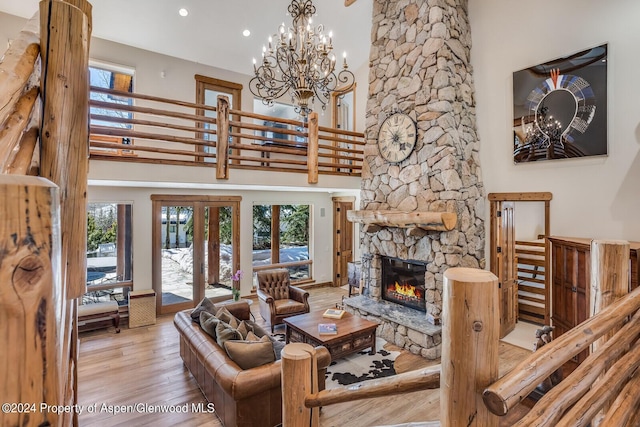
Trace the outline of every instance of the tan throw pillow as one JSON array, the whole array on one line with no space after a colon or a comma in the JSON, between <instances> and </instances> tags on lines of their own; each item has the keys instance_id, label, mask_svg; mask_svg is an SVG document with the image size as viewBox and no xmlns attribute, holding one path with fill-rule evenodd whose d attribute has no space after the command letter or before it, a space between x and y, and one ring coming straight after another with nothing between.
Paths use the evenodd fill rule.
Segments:
<instances>
[{"instance_id":1,"label":"tan throw pillow","mask_svg":"<svg viewBox=\"0 0 640 427\"><path fill-rule=\"evenodd\" d=\"M247 335L245 338L246 341L260 341L260 338L251 331L250 330L247 334Z\"/></svg>"},{"instance_id":2,"label":"tan throw pillow","mask_svg":"<svg viewBox=\"0 0 640 427\"><path fill-rule=\"evenodd\" d=\"M224 322L232 326L234 329L238 327L238 320L224 307L223 307L214 315L223 322Z\"/></svg>"},{"instance_id":3,"label":"tan throw pillow","mask_svg":"<svg viewBox=\"0 0 640 427\"><path fill-rule=\"evenodd\" d=\"M215 340L216 338L216 328L220 320L210 313L206 312L201 312L200 314L199 323L202 329L208 334Z\"/></svg>"},{"instance_id":4,"label":"tan throw pillow","mask_svg":"<svg viewBox=\"0 0 640 427\"><path fill-rule=\"evenodd\" d=\"M207 298L203 298L200 302L194 309L191 313L191 317L194 322L199 323L200 321L200 314L203 312L207 312L215 315L216 309L215 304Z\"/></svg>"},{"instance_id":5,"label":"tan throw pillow","mask_svg":"<svg viewBox=\"0 0 640 427\"><path fill-rule=\"evenodd\" d=\"M271 363L275 361L275 356L273 346L270 341L264 341L227 341L224 345L228 355L241 369L249 369Z\"/></svg>"},{"instance_id":6,"label":"tan throw pillow","mask_svg":"<svg viewBox=\"0 0 640 427\"><path fill-rule=\"evenodd\" d=\"M241 340L242 338L241 334L234 328L233 328L228 324L220 320L216 327L216 341L220 347L224 348L225 341L234 340Z\"/></svg>"},{"instance_id":7,"label":"tan throw pillow","mask_svg":"<svg viewBox=\"0 0 640 427\"><path fill-rule=\"evenodd\" d=\"M259 325L254 322L250 320L245 321L251 326L253 327L253 331L256 336L261 337L265 335L268 335L268 332Z\"/></svg>"},{"instance_id":8,"label":"tan throw pillow","mask_svg":"<svg viewBox=\"0 0 640 427\"><path fill-rule=\"evenodd\" d=\"M253 327L243 320L239 324L236 329L238 330L244 339L247 339L247 335L249 332L253 332Z\"/></svg>"}]
</instances>

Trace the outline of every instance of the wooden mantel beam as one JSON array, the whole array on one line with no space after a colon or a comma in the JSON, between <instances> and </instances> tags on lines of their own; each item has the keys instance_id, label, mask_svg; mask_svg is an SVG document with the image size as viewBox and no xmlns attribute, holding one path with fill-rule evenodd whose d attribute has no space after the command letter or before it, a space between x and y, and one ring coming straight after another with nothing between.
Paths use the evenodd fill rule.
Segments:
<instances>
[{"instance_id":1,"label":"wooden mantel beam","mask_svg":"<svg viewBox=\"0 0 640 427\"><path fill-rule=\"evenodd\" d=\"M385 210L351 210L347 212L347 219L352 222L361 223L368 227L364 230L371 232L379 230L382 226L412 229L418 228L423 230L434 231L449 231L453 229L457 222L457 214L452 212L443 212L415 211L409 212Z\"/></svg>"},{"instance_id":2,"label":"wooden mantel beam","mask_svg":"<svg viewBox=\"0 0 640 427\"><path fill-rule=\"evenodd\" d=\"M353 4L353 2L354 4L356 0L345 0L345 6L347 7Z\"/></svg>"}]
</instances>

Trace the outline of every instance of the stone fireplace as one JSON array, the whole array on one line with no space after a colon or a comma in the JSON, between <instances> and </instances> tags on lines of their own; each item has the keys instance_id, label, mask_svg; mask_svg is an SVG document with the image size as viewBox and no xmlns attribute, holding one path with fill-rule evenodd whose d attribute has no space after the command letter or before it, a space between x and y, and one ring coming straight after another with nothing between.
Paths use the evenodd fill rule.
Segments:
<instances>
[{"instance_id":1,"label":"stone fireplace","mask_svg":"<svg viewBox=\"0 0 640 427\"><path fill-rule=\"evenodd\" d=\"M366 111L366 140L361 189L361 207L353 216L362 224L360 245L363 256L362 278L368 286L368 297L344 302L354 313L380 321L381 337L429 358L439 357L440 327L436 325L442 309L443 272L452 267L484 268L484 190L481 178L472 73L469 63L471 40L466 0L374 0L372 36L373 41L370 53L369 95ZM424 279L425 312L409 309L383 298L385 257L423 264L425 268ZM377 141L380 125L394 110L409 114L417 123L418 137L415 149L408 158L398 163L389 163L378 152Z\"/></svg>"}]
</instances>

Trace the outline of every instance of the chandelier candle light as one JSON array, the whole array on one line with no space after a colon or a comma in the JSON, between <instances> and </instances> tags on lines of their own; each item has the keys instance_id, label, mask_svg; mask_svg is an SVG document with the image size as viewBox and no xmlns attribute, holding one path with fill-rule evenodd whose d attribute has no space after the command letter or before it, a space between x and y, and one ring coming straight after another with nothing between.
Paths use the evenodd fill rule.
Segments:
<instances>
[{"instance_id":1,"label":"chandelier candle light","mask_svg":"<svg viewBox=\"0 0 640 427\"><path fill-rule=\"evenodd\" d=\"M275 101L289 91L296 111L304 117L311 111L310 105L316 100L325 108L331 93L338 88L342 91L350 89L354 84L354 74L347 69L346 52L343 56L342 70L336 74L336 59L333 53L332 34L324 35L324 25L312 26L312 17L317 11L311 0L293 0L287 9L293 20L293 27L286 29L284 22L279 28L278 33L269 37L268 47L263 45L262 61L260 65L253 61L255 77L251 79L249 87L253 95L261 99L264 104L271 106Z\"/></svg>"}]
</instances>

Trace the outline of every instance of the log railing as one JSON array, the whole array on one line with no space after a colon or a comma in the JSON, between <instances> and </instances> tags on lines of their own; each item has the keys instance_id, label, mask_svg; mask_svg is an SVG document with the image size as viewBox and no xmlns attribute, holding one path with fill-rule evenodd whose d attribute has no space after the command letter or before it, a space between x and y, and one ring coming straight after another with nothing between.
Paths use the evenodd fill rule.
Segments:
<instances>
[{"instance_id":1,"label":"log railing","mask_svg":"<svg viewBox=\"0 0 640 427\"><path fill-rule=\"evenodd\" d=\"M39 35L40 15L36 14L27 24L5 53L0 66L0 127L0 172L20 174L34 173L31 166L36 148L35 142L39 120L38 113L40 109L39 90L40 66L36 67L36 63L39 57L40 49Z\"/></svg>"},{"instance_id":2,"label":"log railing","mask_svg":"<svg viewBox=\"0 0 640 427\"><path fill-rule=\"evenodd\" d=\"M499 318L498 311L497 278L491 273L480 270L457 268L447 270L444 275L443 310L443 334L441 366L318 392L309 392L310 388L302 382L312 374L312 357L289 358L283 350L282 365L283 372L296 372L295 376L282 374L284 426L317 425L313 408L339 403L429 389L440 388L440 422L423 425L463 426L498 426L498 416L505 415L532 392L537 386L574 356L595 343L590 356L561 382L545 394L515 426L582 426L595 425L636 427L640 418L640 287L621 297L628 289L628 243L617 241L592 241L591 299L592 317L532 354L502 378L497 379ZM313 353L309 345L305 353Z\"/></svg>"},{"instance_id":3,"label":"log railing","mask_svg":"<svg viewBox=\"0 0 640 427\"><path fill-rule=\"evenodd\" d=\"M440 422L431 422L419 425L435 426L440 425L450 426L463 425L488 427L497 426L498 417L490 413L482 403L481 391L498 377L498 336L499 330L497 277L488 271L468 268L453 268L444 272L442 365L381 379L371 380L348 386L314 392L312 377L314 362L313 349L309 344L288 344L282 353L283 426L318 425L317 408L333 404L439 388L441 413Z\"/></svg>"},{"instance_id":4,"label":"log railing","mask_svg":"<svg viewBox=\"0 0 640 427\"><path fill-rule=\"evenodd\" d=\"M228 99L220 95L216 107L103 88L91 87L91 159L191 166L216 167L216 179L229 179L229 169L242 169L302 173L307 174L309 183L318 183L318 175L359 176L362 168L364 137L362 133L319 127L317 113L311 113L307 122L279 118L243 111L230 109Z\"/></svg>"},{"instance_id":5,"label":"log railing","mask_svg":"<svg viewBox=\"0 0 640 427\"><path fill-rule=\"evenodd\" d=\"M88 57L91 21L91 4L84 0L41 0L39 10L14 40L0 61L0 205L0 245L3 249L0 253L0 346L6 350L0 353L0 374L4 383L0 396L2 402L30 406L0 413L0 425L43 425L62 426L77 425L77 413L62 413L48 409L77 403L77 298L84 293L86 280L86 192L88 157Z\"/></svg>"},{"instance_id":6,"label":"log railing","mask_svg":"<svg viewBox=\"0 0 640 427\"><path fill-rule=\"evenodd\" d=\"M533 425L540 426L586 426L595 421L596 425L617 426L636 426L638 396L628 392L637 388L640 362L640 310L640 287L621 298L621 294L628 291L628 243L612 241L593 241L591 246L591 300L592 316L582 323L540 349L524 360L509 373L486 389L483 394L486 406L495 414L504 415L518 403L528 396L541 382L573 357L592 345L591 354L555 387L546 393L533 407L530 412L515 425L521 427ZM613 422L599 424L602 419Z\"/></svg>"}]
</instances>

